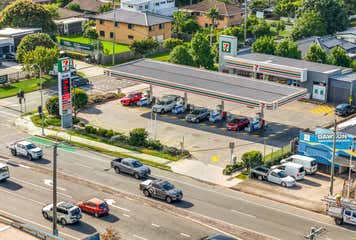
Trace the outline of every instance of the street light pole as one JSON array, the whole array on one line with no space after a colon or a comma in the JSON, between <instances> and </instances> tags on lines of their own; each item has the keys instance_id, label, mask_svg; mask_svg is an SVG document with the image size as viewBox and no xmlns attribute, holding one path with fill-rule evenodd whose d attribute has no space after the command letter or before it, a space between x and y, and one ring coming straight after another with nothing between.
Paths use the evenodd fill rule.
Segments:
<instances>
[{"instance_id":1,"label":"street light pole","mask_svg":"<svg viewBox=\"0 0 356 240\"><path fill-rule=\"evenodd\" d=\"M245 3L244 12L244 42L246 42L247 36L247 0L245 0L244 5Z\"/></svg>"},{"instance_id":2,"label":"street light pole","mask_svg":"<svg viewBox=\"0 0 356 240\"><path fill-rule=\"evenodd\" d=\"M331 165L330 184L330 194L332 197L333 193L334 177L334 164L335 160L336 144L336 140L337 126L336 115L334 111L334 122L333 139L333 147L332 158Z\"/></svg>"},{"instance_id":3,"label":"street light pole","mask_svg":"<svg viewBox=\"0 0 356 240\"><path fill-rule=\"evenodd\" d=\"M41 116L41 132L42 136L46 135L44 133L44 121L43 104L43 88L42 75L42 71L40 66L38 65L37 65L39 69L40 86L41 103L41 107L42 111Z\"/></svg>"},{"instance_id":4,"label":"street light pole","mask_svg":"<svg viewBox=\"0 0 356 240\"><path fill-rule=\"evenodd\" d=\"M54 236L58 236L57 221L57 143L55 143L53 147L53 181L53 208L52 206L53 212L53 234Z\"/></svg>"}]
</instances>

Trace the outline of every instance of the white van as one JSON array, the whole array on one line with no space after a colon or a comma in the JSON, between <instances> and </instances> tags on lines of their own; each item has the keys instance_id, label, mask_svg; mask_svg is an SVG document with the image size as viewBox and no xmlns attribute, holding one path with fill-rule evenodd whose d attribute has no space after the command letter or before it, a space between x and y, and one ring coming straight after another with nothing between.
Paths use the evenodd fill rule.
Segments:
<instances>
[{"instance_id":1,"label":"white van","mask_svg":"<svg viewBox=\"0 0 356 240\"><path fill-rule=\"evenodd\" d=\"M317 163L315 158L305 156L301 155L293 155L288 158L281 161L281 163L290 162L291 162L303 165L303 166L305 170L306 174L312 174L316 172L317 170Z\"/></svg>"},{"instance_id":2,"label":"white van","mask_svg":"<svg viewBox=\"0 0 356 240\"><path fill-rule=\"evenodd\" d=\"M291 162L286 162L276 167L279 169L284 170L287 175L292 177L296 180L301 180L303 179L305 175L305 171L303 165Z\"/></svg>"}]
</instances>

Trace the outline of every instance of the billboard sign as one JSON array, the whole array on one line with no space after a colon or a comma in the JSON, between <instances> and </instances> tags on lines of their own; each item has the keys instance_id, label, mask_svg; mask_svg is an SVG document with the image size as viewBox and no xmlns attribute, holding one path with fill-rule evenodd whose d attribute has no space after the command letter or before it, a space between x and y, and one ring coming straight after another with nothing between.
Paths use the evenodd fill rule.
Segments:
<instances>
[{"instance_id":1,"label":"billboard sign","mask_svg":"<svg viewBox=\"0 0 356 240\"><path fill-rule=\"evenodd\" d=\"M66 40L61 39L60 42L60 44L61 46L73 48L87 51L94 51L94 46L90 44L79 43L77 42Z\"/></svg>"}]
</instances>

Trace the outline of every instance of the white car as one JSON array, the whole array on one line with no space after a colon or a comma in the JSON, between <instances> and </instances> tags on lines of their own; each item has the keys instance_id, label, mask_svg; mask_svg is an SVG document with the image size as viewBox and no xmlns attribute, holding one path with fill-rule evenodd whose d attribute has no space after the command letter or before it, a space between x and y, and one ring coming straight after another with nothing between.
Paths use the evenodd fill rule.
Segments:
<instances>
[{"instance_id":1,"label":"white car","mask_svg":"<svg viewBox=\"0 0 356 240\"><path fill-rule=\"evenodd\" d=\"M71 203L63 202L59 202L57 205L57 221L61 223L62 225L71 224L78 222L82 217L81 209L77 206ZM42 214L44 218L48 219L52 219L53 217L53 204L49 204L42 209Z\"/></svg>"},{"instance_id":2,"label":"white car","mask_svg":"<svg viewBox=\"0 0 356 240\"><path fill-rule=\"evenodd\" d=\"M278 169L274 169L270 171L267 177L268 182L272 182L283 186L284 187L292 187L296 185L296 180L290 176L289 176L282 170Z\"/></svg>"},{"instance_id":3,"label":"white car","mask_svg":"<svg viewBox=\"0 0 356 240\"><path fill-rule=\"evenodd\" d=\"M305 170L306 174L314 174L317 170L318 168L316 159L311 157L300 155L293 155L288 158L281 160L281 163L291 162L303 165L303 166Z\"/></svg>"},{"instance_id":4,"label":"white car","mask_svg":"<svg viewBox=\"0 0 356 240\"><path fill-rule=\"evenodd\" d=\"M16 142L12 145L9 148L13 156L21 156L26 157L30 160L37 159L41 159L43 155L42 149L38 147L34 144L28 141L19 141L17 142Z\"/></svg>"},{"instance_id":5,"label":"white car","mask_svg":"<svg viewBox=\"0 0 356 240\"><path fill-rule=\"evenodd\" d=\"M296 181L304 179L305 173L305 171L303 165L291 162L286 162L279 165L271 167L273 168L277 168L281 170L284 170L287 175L293 177Z\"/></svg>"},{"instance_id":6,"label":"white car","mask_svg":"<svg viewBox=\"0 0 356 240\"><path fill-rule=\"evenodd\" d=\"M158 100L154 105L152 108L152 111L158 113L163 113L172 111L172 110L177 103L177 102L181 97L177 95L167 95L158 99Z\"/></svg>"}]
</instances>

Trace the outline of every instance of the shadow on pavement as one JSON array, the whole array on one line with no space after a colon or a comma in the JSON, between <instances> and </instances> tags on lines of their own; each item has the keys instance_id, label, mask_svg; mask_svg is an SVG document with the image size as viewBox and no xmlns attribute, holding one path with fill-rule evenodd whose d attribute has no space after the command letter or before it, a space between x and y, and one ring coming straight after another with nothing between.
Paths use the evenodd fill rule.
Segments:
<instances>
[{"instance_id":1,"label":"shadow on pavement","mask_svg":"<svg viewBox=\"0 0 356 240\"><path fill-rule=\"evenodd\" d=\"M183 208L187 208L185 209L193 207L195 205L192 203L184 200L180 200L182 201L175 202L172 204L176 207Z\"/></svg>"},{"instance_id":2,"label":"shadow on pavement","mask_svg":"<svg viewBox=\"0 0 356 240\"><path fill-rule=\"evenodd\" d=\"M51 161L47 159L43 158L42 159L38 159L33 161L32 162L36 164L42 164L43 165L52 163L51 162Z\"/></svg>"},{"instance_id":3,"label":"shadow on pavement","mask_svg":"<svg viewBox=\"0 0 356 240\"><path fill-rule=\"evenodd\" d=\"M68 225L64 226L66 227L73 230L77 231L84 234L92 234L96 232L96 228L82 221L80 221L77 223L72 225Z\"/></svg>"},{"instance_id":4,"label":"shadow on pavement","mask_svg":"<svg viewBox=\"0 0 356 240\"><path fill-rule=\"evenodd\" d=\"M17 183L12 181L12 180L8 180L4 182L0 182L0 187L3 187L9 190L14 191L20 190L22 187L23 189L22 185L21 185Z\"/></svg>"},{"instance_id":5,"label":"shadow on pavement","mask_svg":"<svg viewBox=\"0 0 356 240\"><path fill-rule=\"evenodd\" d=\"M328 182L330 181L330 177L328 176L317 173L315 174L309 175L310 177L316 179Z\"/></svg>"},{"instance_id":6,"label":"shadow on pavement","mask_svg":"<svg viewBox=\"0 0 356 240\"><path fill-rule=\"evenodd\" d=\"M98 115L102 113L102 111L98 109L97 109L95 105L94 105L89 108L82 111L84 113L89 114L93 114Z\"/></svg>"},{"instance_id":7,"label":"shadow on pavement","mask_svg":"<svg viewBox=\"0 0 356 240\"><path fill-rule=\"evenodd\" d=\"M120 220L117 216L114 215L109 213L108 215L100 217L101 220L111 223L114 223Z\"/></svg>"},{"instance_id":8,"label":"shadow on pavement","mask_svg":"<svg viewBox=\"0 0 356 240\"><path fill-rule=\"evenodd\" d=\"M308 179L304 178L301 182L303 184L315 187L320 187L321 185L320 183L312 181Z\"/></svg>"}]
</instances>

